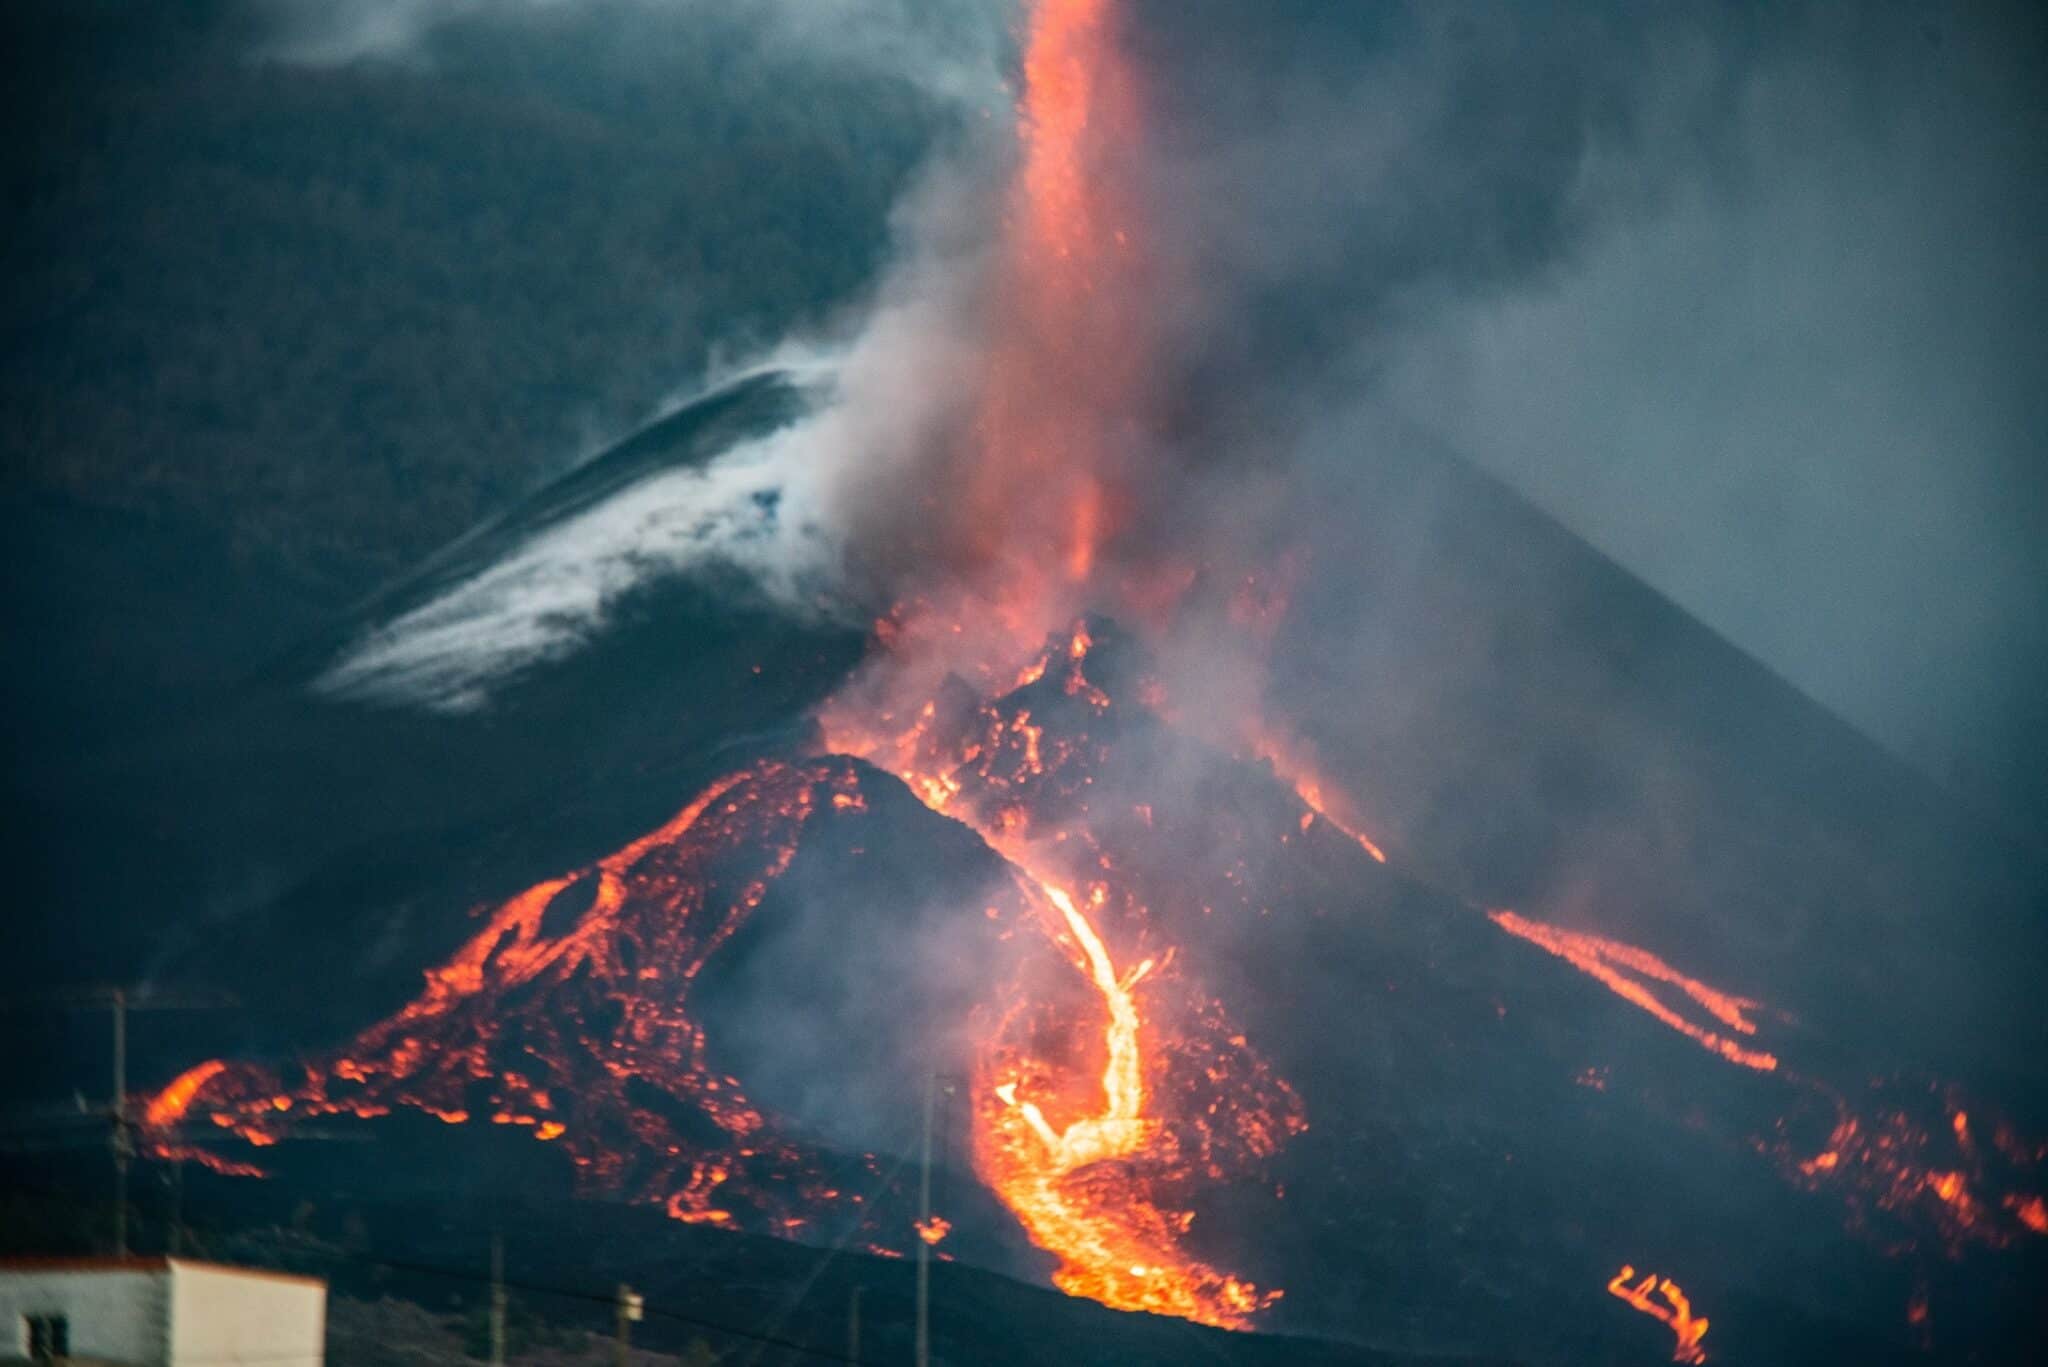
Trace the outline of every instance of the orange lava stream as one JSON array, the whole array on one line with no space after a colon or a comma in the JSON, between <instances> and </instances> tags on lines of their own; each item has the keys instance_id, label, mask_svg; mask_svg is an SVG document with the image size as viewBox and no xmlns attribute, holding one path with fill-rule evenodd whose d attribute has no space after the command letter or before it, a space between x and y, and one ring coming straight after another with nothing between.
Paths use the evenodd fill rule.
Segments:
<instances>
[{"instance_id":1,"label":"orange lava stream","mask_svg":"<svg viewBox=\"0 0 2048 1367\"><path fill-rule=\"evenodd\" d=\"M1693 1317L1689 1300L1675 1282L1648 1273L1634 1286L1628 1284L1635 1275L1633 1266L1625 1264L1607 1285L1608 1292L1642 1312L1665 1323L1673 1330L1676 1340L1672 1361L1697 1365L1708 1360L1701 1344L1709 1326L1708 1319ZM1656 1298L1661 1296L1664 1304L1659 1304Z\"/></svg>"},{"instance_id":2,"label":"orange lava stream","mask_svg":"<svg viewBox=\"0 0 2048 1367\"><path fill-rule=\"evenodd\" d=\"M1081 949L1092 984L1103 1000L1108 1017L1104 1037L1107 1060L1102 1078L1104 1112L1075 1121L1056 1135L1034 1102L1016 1097L1017 1081L1008 1081L992 1089L1006 1105L1014 1107L1044 1145L1052 1160L1050 1170L1059 1175L1090 1163L1131 1153L1142 1143L1145 1095L1138 1038L1141 1020L1131 988L1151 969L1151 960L1143 961L1127 979L1119 976L1098 934L1064 890L1040 882L1042 892L1060 912L1067 929Z\"/></svg>"},{"instance_id":3,"label":"orange lava stream","mask_svg":"<svg viewBox=\"0 0 2048 1367\"><path fill-rule=\"evenodd\" d=\"M1915 1117L1923 1101L1887 1104L1881 1079L1858 1106L1827 1082L1781 1069L1779 1058L1684 1016L1653 993L1652 982L1675 987L1721 1026L1742 1036L1755 1035L1757 1001L1726 993L1682 974L1649 952L1608 938L1565 930L1503 910L1487 913L1497 926L1572 964L1663 1024L1733 1064L1778 1076L1790 1089L1795 1111L1827 1108L1833 1127L1817 1153L1792 1141L1783 1117L1777 1135L1753 1141L1789 1181L1807 1190L1833 1189L1847 1207L1851 1230L1868 1230L1872 1210L1898 1215L1956 1257L1967 1244L2004 1248L2027 1234L2048 1235L2048 1206L2025 1189L1996 1194L2000 1186L2015 1181L2033 1182L2048 1148L2027 1145L2005 1125L1995 1129L1988 1145L1979 1142L1954 1088L1941 1100L1948 1122L1937 1132ZM1911 1248L1919 1234L1886 1236L1886 1246L1897 1253Z\"/></svg>"},{"instance_id":4,"label":"orange lava stream","mask_svg":"<svg viewBox=\"0 0 2048 1367\"><path fill-rule=\"evenodd\" d=\"M194 1115L256 1147L274 1145L307 1117L375 1118L410 1108L455 1126L476 1120L526 1129L540 1142L559 1142L588 1187L655 1203L680 1222L792 1229L842 1199L842 1192L747 1099L737 1080L711 1067L703 1031L687 1010L690 983L754 910L791 860L802 831L815 813L864 803L850 762L822 760L799 766L770 761L716 781L667 823L589 866L537 884L493 909L481 930L429 973L422 994L324 1059L307 1059L296 1083L251 1065L209 1061L187 1071L147 1103L140 1128L151 1153L261 1175L180 1143L177 1128ZM666 1116L688 1110L709 1126L685 1135ZM565 918L559 912L587 895L586 907Z\"/></svg>"},{"instance_id":5,"label":"orange lava stream","mask_svg":"<svg viewBox=\"0 0 2048 1367\"><path fill-rule=\"evenodd\" d=\"M1654 1018L1731 1062L1760 1071L1776 1070L1779 1059L1767 1052L1748 1048L1725 1035L1687 1019L1658 998L1645 982L1657 982L1676 987L1726 1028L1743 1035L1754 1035L1757 1027L1747 1014L1760 1006L1759 1002L1719 991L1681 973L1650 952L1600 936L1567 930L1526 918L1506 909L1487 913L1497 926L1572 964Z\"/></svg>"},{"instance_id":6,"label":"orange lava stream","mask_svg":"<svg viewBox=\"0 0 2048 1367\"><path fill-rule=\"evenodd\" d=\"M264 1170L251 1163L231 1159L196 1144L177 1142L171 1132L182 1123L198 1097L229 1065L218 1059L206 1061L185 1070L144 1105L139 1124L145 1153L164 1162L192 1162L224 1176L264 1177Z\"/></svg>"},{"instance_id":7,"label":"orange lava stream","mask_svg":"<svg viewBox=\"0 0 2048 1367\"><path fill-rule=\"evenodd\" d=\"M181 1122L193 1101L203 1088L227 1067L224 1061L216 1059L200 1063L184 1071L146 1104L141 1123L146 1130L166 1129Z\"/></svg>"},{"instance_id":8,"label":"orange lava stream","mask_svg":"<svg viewBox=\"0 0 2048 1367\"><path fill-rule=\"evenodd\" d=\"M1150 1108L1145 1018L1135 989L1155 968L1150 957L1121 972L1096 925L1069 891L1030 867L1028 851L997 825L980 826L973 813L953 806L958 780L907 771L901 775L930 808L962 820L1019 868L1021 890L1041 911L1042 930L1065 948L1100 1004L1102 1066L1092 1091L1056 1064L987 1039L973 1079L976 1171L1037 1244L1060 1259L1052 1280L1061 1290L1117 1308L1170 1315L1220 1327L1237 1328L1281 1297L1184 1253L1178 1246L1191 1217L1163 1206L1132 1168L1171 1165L1177 1156ZM830 738L834 750L872 754L878 747L867 739L840 734ZM1015 998L1005 1004L1011 1015L1027 1010L1031 1003ZM1056 1126L1047 1109L1072 1118Z\"/></svg>"},{"instance_id":9,"label":"orange lava stream","mask_svg":"<svg viewBox=\"0 0 2048 1367\"><path fill-rule=\"evenodd\" d=\"M1100 935L1065 890L1037 879L1042 896L1056 909L1105 1011L1099 1109L1085 1111L1057 1130L1036 1099L1024 1094L1028 1075L1044 1071L1040 1061L988 1059L977 1070L977 1159L983 1176L1037 1243L1061 1258L1053 1281L1061 1290L1118 1308L1166 1314L1223 1327L1239 1327L1280 1296L1184 1255L1177 1246L1187 1218L1162 1209L1137 1184L1118 1181L1117 1165L1148 1160L1159 1138L1159 1124L1149 1113L1141 1035L1144 1025L1133 988L1154 968L1151 958L1120 975Z\"/></svg>"},{"instance_id":10,"label":"orange lava stream","mask_svg":"<svg viewBox=\"0 0 2048 1367\"><path fill-rule=\"evenodd\" d=\"M1193 1218L1177 1201L1189 1181L1224 1179L1231 1168L1207 1126L1235 1125L1234 1153L1256 1160L1303 1126L1290 1091L1260 1070L1241 1035L1219 1030L1213 1042L1225 1059L1199 1080L1176 1073L1171 1047L1182 1027L1151 1020L1141 990L1158 976L1154 956L1121 967L1101 924L1111 907L1141 925L1146 909L1113 890L1107 857L1088 865L1094 874L1078 885L1050 866L1068 831L1038 828L1029 794L1073 754L1068 741L1047 740L1022 696L983 704L954 737L943 736L934 703L900 709L911 721L875 729L870 717L837 701L823 710L827 747L890 768L929 807L972 828L1015 868L1018 890L1036 914L1036 929L1086 990L1021 969L1017 981L999 988L993 1019L981 1022L972 1088L975 1170L1038 1245L1058 1257L1054 1285L1119 1309L1144 1310L1235 1329L1281 1296L1191 1256L1181 1245ZM1084 672L1092 642L1085 624L1077 624L1021 669L1003 672L1017 690L1051 691L1099 715L1114 705ZM1158 1088L1202 1087L1211 1101L1192 1115L1155 1097Z\"/></svg>"},{"instance_id":11,"label":"orange lava stream","mask_svg":"<svg viewBox=\"0 0 2048 1367\"><path fill-rule=\"evenodd\" d=\"M1276 729L1261 727L1252 733L1252 751L1259 758L1268 762L1279 779L1290 786L1314 816L1325 821L1354 841L1376 862L1387 864L1387 856L1379 845L1357 829L1357 822L1346 812L1342 817L1334 810L1343 799L1335 788L1327 784L1298 746L1287 742Z\"/></svg>"},{"instance_id":12,"label":"orange lava stream","mask_svg":"<svg viewBox=\"0 0 2048 1367\"><path fill-rule=\"evenodd\" d=\"M1020 891L1089 991L1060 997L1085 1014L1043 1022L1065 1049L1100 1048L1101 1070L1083 1086L1072 1064L1002 1037L1033 1009L1035 987L1061 995L1065 983L1019 981L982 1044L975 1085L977 1170L1039 1245L1057 1255L1056 1285L1107 1304L1233 1326L1274 1297L1185 1255L1178 1244L1192 1217L1154 1192L1190 1170L1148 1094L1148 1070L1170 1066L1153 1044L1137 989L1152 961L1121 972L1095 913L1108 893L1099 883L1081 897L1031 853L1025 805L960 800L964 782L987 782L995 755L1040 774L1049 760L1028 711L986 717L991 727L963 754L927 753L946 718L937 705L966 678L984 699L1034 682L1004 669L1060 621L1118 591L1104 561L1134 502L1130 465L1141 425L1153 330L1144 267L1134 248L1144 217L1115 164L1137 146L1138 108L1133 75L1114 44L1114 0L1035 0L1028 17L1018 126L1020 157L987 296L990 334L974 410L972 459L957 462L946 515L932 523L974 569L958 592L907 604L877 629L894 685L833 699L820 712L830 750L863 757L900 776L928 807L965 822L1021 870ZM1077 667L1090 645L1081 629L1063 666L1072 695L1107 708Z\"/></svg>"}]
</instances>

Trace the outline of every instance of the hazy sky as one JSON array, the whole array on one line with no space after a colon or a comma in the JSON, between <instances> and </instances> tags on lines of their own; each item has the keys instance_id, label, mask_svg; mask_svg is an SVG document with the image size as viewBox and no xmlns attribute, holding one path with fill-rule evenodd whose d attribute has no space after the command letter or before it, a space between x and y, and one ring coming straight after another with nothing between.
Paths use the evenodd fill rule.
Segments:
<instances>
[{"instance_id":1,"label":"hazy sky","mask_svg":"<svg viewBox=\"0 0 2048 1367\"><path fill-rule=\"evenodd\" d=\"M1152 104L1150 196L1163 240L1207 282L1167 330L1189 346L1190 387L1295 386L1325 402L1344 372L1359 403L1391 408L1516 489L1795 684L1925 770L2031 821L2048 808L2048 478L2044 478L2043 227L2048 225L2043 23L2027 5L1706 7L1316 4L1303 0L1126 0L1122 27ZM985 98L999 74L1005 5L994 0L673 0L751 10L771 32ZM281 26L271 50L323 62L402 56L445 19L484 12L469 0L264 1ZM525 0L513 14L598 0Z\"/></svg>"},{"instance_id":2,"label":"hazy sky","mask_svg":"<svg viewBox=\"0 0 2048 1367\"><path fill-rule=\"evenodd\" d=\"M2048 480L2044 480L2044 207L2040 29L1969 12L1920 25L1816 26L1748 72L1722 154L1642 212L1605 227L1539 277L1433 312L1398 356L1391 385L1406 411L1799 686L1935 774L1969 788L1989 782L2009 801L2039 801L2048 641Z\"/></svg>"},{"instance_id":3,"label":"hazy sky","mask_svg":"<svg viewBox=\"0 0 2048 1367\"><path fill-rule=\"evenodd\" d=\"M2036 826L2048 803L2048 358L2042 236L2048 225L2048 33L2037 9L2016 5L1613 6L1194 4L1133 0L1132 41L1154 66L1161 221L1186 238L1237 352L1220 369L1288 385L1322 367L1315 401L1393 410L1515 489L1807 692L1930 773Z\"/></svg>"}]
</instances>

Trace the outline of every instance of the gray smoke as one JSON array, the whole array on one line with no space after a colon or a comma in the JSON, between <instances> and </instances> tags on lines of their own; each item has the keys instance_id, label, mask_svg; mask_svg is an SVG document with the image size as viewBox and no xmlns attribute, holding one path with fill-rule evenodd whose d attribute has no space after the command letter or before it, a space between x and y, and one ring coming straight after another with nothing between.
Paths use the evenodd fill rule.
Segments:
<instances>
[{"instance_id":1,"label":"gray smoke","mask_svg":"<svg viewBox=\"0 0 2048 1367\"><path fill-rule=\"evenodd\" d=\"M789 48L815 58L911 81L931 94L979 106L1001 97L1001 70L1008 48L1005 5L986 0L255 0L263 31L260 52L267 58L298 65L332 66L365 61L432 62L437 40L464 25L541 22L564 12L595 13L658 35L666 24L675 41L688 41L691 27L708 17L750 26L763 44Z\"/></svg>"},{"instance_id":2,"label":"gray smoke","mask_svg":"<svg viewBox=\"0 0 2048 1367\"><path fill-rule=\"evenodd\" d=\"M1345 409L1385 434L1405 429L1492 473L1794 684L1935 777L2021 813L2048 803L2039 775L2048 756L2048 495L2041 233L2048 226L2042 24L2022 7L1968 6L1941 12L1789 5L1764 11L1583 5L1561 11L1484 5L1347 8L1160 3L1132 7L1126 41L1154 76L1160 113L1149 187L1160 223L1204 287L1183 329L1185 465L1248 466L1256 488L1290 460L1308 507L1327 501L1331 463L1375 458L1284 434L1341 425Z\"/></svg>"},{"instance_id":3,"label":"gray smoke","mask_svg":"<svg viewBox=\"0 0 2048 1367\"><path fill-rule=\"evenodd\" d=\"M1147 254L1168 264L1173 287L1130 302L1154 318L1159 376L1144 426L1143 548L1200 543L1219 567L1263 564L1377 452L1329 440L1348 425L1444 451L1492 473L1815 698L1932 774L2022 813L2043 798L2048 490L2042 478L2042 228L2040 24L2016 6L1919 13L1789 5L1764 11L1583 5L1559 12L1490 5L1365 6L1142 0L1122 7L1120 40L1144 86L1145 147L1113 163L1147 208ZM855 560L887 558L935 465L973 457L950 449L979 339L976 235L994 236L999 206L981 147L931 176L865 335L852 346L861 376L808 440L839 486L842 542ZM886 51L908 73L949 68L938 52L996 12L985 6L920 7L755 5L766 29L856 62ZM375 50L364 34L422 34L460 7L416 3L355 7L353 54ZM995 49L971 47L982 91L1001 85ZM1347 640L1365 627L1335 620L1326 633Z\"/></svg>"}]
</instances>

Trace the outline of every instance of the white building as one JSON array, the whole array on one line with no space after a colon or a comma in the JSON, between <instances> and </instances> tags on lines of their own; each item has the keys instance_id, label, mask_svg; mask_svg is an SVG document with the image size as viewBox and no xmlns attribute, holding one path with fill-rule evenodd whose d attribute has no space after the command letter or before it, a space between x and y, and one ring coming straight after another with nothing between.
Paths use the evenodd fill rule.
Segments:
<instances>
[{"instance_id":1,"label":"white building","mask_svg":"<svg viewBox=\"0 0 2048 1367\"><path fill-rule=\"evenodd\" d=\"M68 1361L139 1367L321 1367L324 1356L326 1282L317 1279L168 1257L0 1259L0 1362Z\"/></svg>"}]
</instances>

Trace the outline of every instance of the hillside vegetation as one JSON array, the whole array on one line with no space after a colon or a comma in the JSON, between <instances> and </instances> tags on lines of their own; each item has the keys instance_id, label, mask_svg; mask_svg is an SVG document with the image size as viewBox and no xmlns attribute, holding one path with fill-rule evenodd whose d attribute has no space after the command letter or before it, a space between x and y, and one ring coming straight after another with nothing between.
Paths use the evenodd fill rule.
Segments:
<instances>
[{"instance_id":1,"label":"hillside vegetation","mask_svg":"<svg viewBox=\"0 0 2048 1367\"><path fill-rule=\"evenodd\" d=\"M14 5L0 24L22 80L9 93L7 351L0 382L5 497L128 514L228 547L238 563L354 592L444 541L689 382L720 347L743 349L827 314L869 282L886 248L888 210L946 119L941 107L899 79L763 38L744 24L745 6L550 5L442 28L408 59L317 68L265 60L238 7L100 5Z\"/></svg>"}]
</instances>

